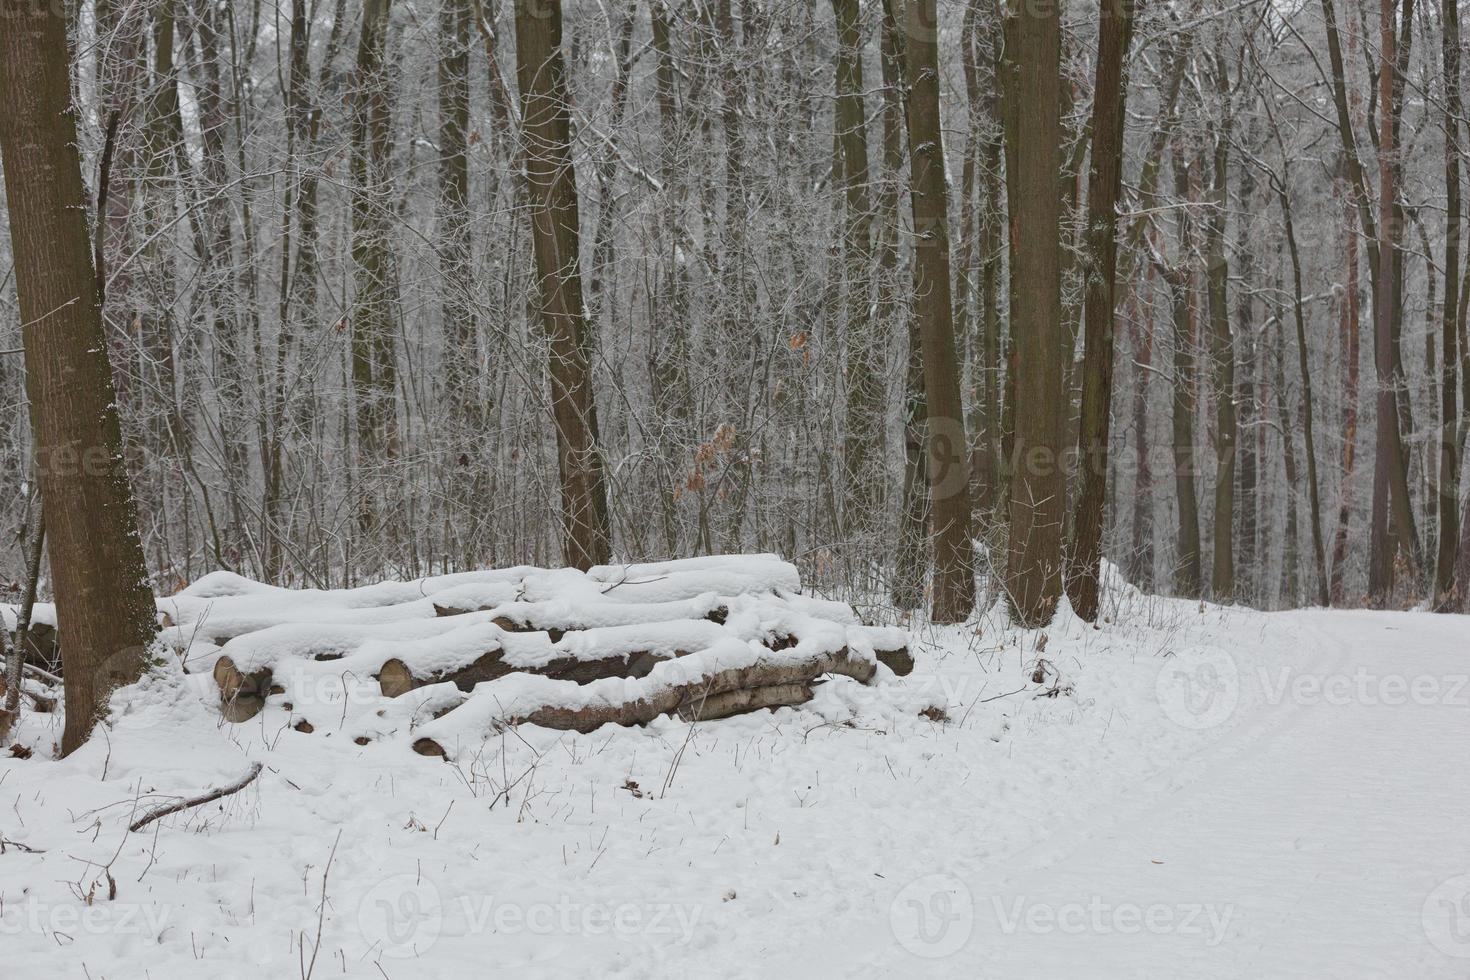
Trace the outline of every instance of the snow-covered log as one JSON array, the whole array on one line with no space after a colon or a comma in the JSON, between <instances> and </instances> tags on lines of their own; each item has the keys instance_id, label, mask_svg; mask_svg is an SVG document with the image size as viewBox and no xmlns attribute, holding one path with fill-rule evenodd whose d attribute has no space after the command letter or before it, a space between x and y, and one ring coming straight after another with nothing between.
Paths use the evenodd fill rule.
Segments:
<instances>
[{"instance_id":1,"label":"snow-covered log","mask_svg":"<svg viewBox=\"0 0 1470 980\"><path fill-rule=\"evenodd\" d=\"M812 685L825 674L845 675L865 683L873 679L878 664L845 648L831 652L759 651L730 638L707 650L660 664L645 678L603 680L583 685L520 673L478 686L462 706L419 728L413 746L421 755L452 755L460 745L478 745L486 735L512 725L529 723L551 728L591 732L605 724L642 725L664 714L677 713L686 720L707 720L762 708L803 703L811 697Z\"/></svg>"},{"instance_id":2,"label":"snow-covered log","mask_svg":"<svg viewBox=\"0 0 1470 980\"><path fill-rule=\"evenodd\" d=\"M212 669L225 717L238 722L275 703L289 711L292 728L307 734L330 724L365 742L412 730L414 746L430 754L453 754L454 747L514 723L588 731L607 723L640 725L666 713L699 720L806 702L824 675L844 675L865 683L912 669L904 631L863 625L849 605L802 595L795 568L771 555L715 557L595 568L589 570L516 568L335 591L277 589L224 573L208 576L171 600L172 637L190 670ZM386 707L419 691L436 691L430 718L420 702L403 712ZM343 709L342 699L380 707L353 715Z\"/></svg>"}]
</instances>

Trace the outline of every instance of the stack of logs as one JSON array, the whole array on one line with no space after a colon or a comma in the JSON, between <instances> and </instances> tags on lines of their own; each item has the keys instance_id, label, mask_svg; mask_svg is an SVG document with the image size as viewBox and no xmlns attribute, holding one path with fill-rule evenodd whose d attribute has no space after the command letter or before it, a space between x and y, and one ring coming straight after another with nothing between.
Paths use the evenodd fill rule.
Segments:
<instances>
[{"instance_id":1,"label":"stack of logs","mask_svg":"<svg viewBox=\"0 0 1470 980\"><path fill-rule=\"evenodd\" d=\"M456 743L516 723L587 732L606 724L641 725L668 713L692 721L805 703L826 676L843 675L865 684L912 670L905 632L862 625L852 607L801 595L795 568L771 556L730 556L640 565L605 566L582 573L521 569L443 577L412 584L432 605L432 618L423 601L367 607L346 593L313 593L314 601L291 602L294 593L246 582L223 588L218 577L206 588L207 602L184 600L174 634L187 662L211 660L223 713L230 721L246 721L274 702L295 714L310 697L296 692L305 674L371 678L377 727L365 725L359 744L408 728L414 750L427 755L450 756ZM407 726L381 723L407 704ZM276 625L258 611L268 603L282 611ZM250 616L230 616L232 604L252 610ZM295 727L313 731L313 722L302 716ZM322 623L311 620L313 607L323 610Z\"/></svg>"}]
</instances>

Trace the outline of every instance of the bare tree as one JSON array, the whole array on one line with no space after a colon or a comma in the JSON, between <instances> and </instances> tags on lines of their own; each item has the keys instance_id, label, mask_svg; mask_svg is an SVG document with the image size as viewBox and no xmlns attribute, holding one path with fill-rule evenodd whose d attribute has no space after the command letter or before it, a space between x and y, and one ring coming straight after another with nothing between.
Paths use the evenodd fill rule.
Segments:
<instances>
[{"instance_id":1,"label":"bare tree","mask_svg":"<svg viewBox=\"0 0 1470 980\"><path fill-rule=\"evenodd\" d=\"M1228 197L1228 175L1232 124L1230 79L1222 52L1217 51L1213 58L1213 74L1221 119L1210 124L1213 147L1209 202L1204 223L1208 319L1215 406L1214 446L1217 464L1212 525L1212 562L1211 593L1217 602L1230 602L1235 596L1234 536L1235 496L1238 443L1237 396L1235 377L1235 344L1231 333L1228 300L1229 267L1225 244Z\"/></svg>"},{"instance_id":2,"label":"bare tree","mask_svg":"<svg viewBox=\"0 0 1470 980\"><path fill-rule=\"evenodd\" d=\"M85 743L113 690L136 679L146 665L156 628L155 612L136 524L137 517L122 456L122 442L87 224L87 206L77 149L76 119L72 105L66 26L60 6L6 0L0 16L0 141L27 363L27 382L40 487L45 508L59 630L64 636L66 719L61 749L68 754Z\"/></svg>"},{"instance_id":3,"label":"bare tree","mask_svg":"<svg viewBox=\"0 0 1470 980\"><path fill-rule=\"evenodd\" d=\"M1051 619L1062 591L1062 533L1066 505L1062 447L1068 410L1061 317L1060 208L1057 183L1060 155L1061 16L1056 5L1021 3L1013 7L1015 58L1016 106L1026 105L1025 122L1016 127L1015 169L1007 172L1015 187L1011 224L1017 230L1012 275L1012 342L1015 348L1015 471L1010 488L1010 526L1006 586L1014 616L1024 625L1043 625Z\"/></svg>"},{"instance_id":4,"label":"bare tree","mask_svg":"<svg viewBox=\"0 0 1470 980\"><path fill-rule=\"evenodd\" d=\"M1107 496L1115 340L1114 335L1115 282L1117 259L1117 216L1124 152L1123 139L1127 84L1123 69L1133 30L1134 4L1125 0L1101 0L1099 7L1099 37L1092 121L1093 142L1088 187L1085 343L1079 440L1081 487L1073 516L1066 587L1075 613L1086 620L1096 619L1099 612L1099 567Z\"/></svg>"},{"instance_id":5,"label":"bare tree","mask_svg":"<svg viewBox=\"0 0 1470 980\"><path fill-rule=\"evenodd\" d=\"M959 386L950 281L950 251L939 92L938 25L934 0L887 0L904 5L904 78L907 90L907 127L910 155L910 199L915 238L914 262L914 302L924 368L929 479L934 545L933 621L943 623L963 622L970 614L975 601L974 564L968 451Z\"/></svg>"},{"instance_id":6,"label":"bare tree","mask_svg":"<svg viewBox=\"0 0 1470 980\"><path fill-rule=\"evenodd\" d=\"M872 277L872 213L869 196L870 175L865 120L861 23L858 0L832 0L837 30L835 69L836 99L835 106L834 175L843 195L845 218L839 243L843 258L843 278L847 295L842 318L847 391L843 458L852 518L844 522L848 534L872 527L880 512L884 419L881 365L883 350L877 341L869 283Z\"/></svg>"},{"instance_id":7,"label":"bare tree","mask_svg":"<svg viewBox=\"0 0 1470 980\"><path fill-rule=\"evenodd\" d=\"M351 321L351 357L359 478L369 485L360 489L359 522L365 531L378 527L380 502L373 500L377 482L373 474L398 454L397 393L397 360L395 338L395 282L390 231L392 219L391 177L392 151L390 69L385 57L391 0L365 0L353 84L352 175L352 258L355 292Z\"/></svg>"},{"instance_id":8,"label":"bare tree","mask_svg":"<svg viewBox=\"0 0 1470 980\"><path fill-rule=\"evenodd\" d=\"M1445 288L1441 325L1441 410L1439 432L1440 451L1437 501L1438 513L1438 539L1433 590L1434 607L1443 611L1454 607L1455 569L1460 534L1459 509L1461 420L1456 383L1459 354L1460 307L1459 272L1462 207L1460 181L1460 131L1462 114L1459 19L1458 0L1442 0L1442 57L1443 61L1446 207L1444 256Z\"/></svg>"},{"instance_id":9,"label":"bare tree","mask_svg":"<svg viewBox=\"0 0 1470 980\"><path fill-rule=\"evenodd\" d=\"M587 349L580 267L578 204L569 133L570 108L562 50L561 0L515 0L515 24L518 86L520 91L523 153L530 204L541 324L549 341L551 404L556 427L564 529L564 553L567 564L582 569L610 560L611 548L607 496Z\"/></svg>"}]
</instances>

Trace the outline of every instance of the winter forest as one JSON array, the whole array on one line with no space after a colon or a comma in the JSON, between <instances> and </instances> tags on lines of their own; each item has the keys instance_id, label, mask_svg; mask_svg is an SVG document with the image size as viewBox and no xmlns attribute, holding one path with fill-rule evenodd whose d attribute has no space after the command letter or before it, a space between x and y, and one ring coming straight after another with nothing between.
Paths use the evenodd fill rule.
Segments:
<instances>
[{"instance_id":1,"label":"winter forest","mask_svg":"<svg viewBox=\"0 0 1470 980\"><path fill-rule=\"evenodd\" d=\"M173 833L167 888L138 907L175 914L192 901L188 876L216 853L190 836L300 823L332 849L262 865L262 887L283 904L250 927L284 948L233 975L456 976L476 960L449 912L474 811L524 864L523 894L562 880L599 909L655 873L638 861L682 779L684 826L735 779L723 758L770 751L773 807L825 763L849 804L879 792L882 765L965 836L964 758L1006 753L983 778L1016 795L991 827L1002 852L1020 854L1029 799L1059 828L1105 805L1125 825L1122 782L1187 769L1234 802L1200 810L1271 824L1266 786L1197 761L1247 750L1287 758L1285 710L1326 718L1294 685L1275 695L1263 677L1388 669L1454 686L1470 643L1470 350L1469 133L1458 0L0 0L0 650L6 662L0 742L31 816L1 816L0 916L32 877L68 881L34 916L150 869ZM750 909L762 872L721 893L679 864L668 900L713 930L590 940L586 923L558 935L557 975L659 976L737 950L823 976L962 975L1259 975L1227 919L1277 921L1282 910L1230 903L1207 951L1242 953L1218 973L1094 929L1016 944L967 943L1003 895L907 845L894 884L806 868L819 894L862 894L858 908ZM383 885L338 852L355 817L265 802L303 782L290 763L332 774L349 751L438 802L410 814L363 770L334 795L412 827L415 861L441 853L434 937L387 945L322 870L370 897ZM1334 712L1270 778L1306 817L1340 803L1302 774L1436 737L1445 766L1470 746L1459 693L1398 713L1398 730ZM1281 975L1434 975L1470 952L1470 876L1412 954L1351 972L1297 928ZM860 949L866 901L897 938L862 972L797 949L800 915L846 917ZM241 897L218 898L220 921L163 924L142 938L192 973L244 928ZM133 826L63 874L63 843L30 833L53 820L74 837L94 817ZM1470 867L1415 864L1404 907L1417 935L1435 880ZM112 921L80 944L107 976L130 974ZM964 941L936 955L926 914L967 907ZM37 977L63 961L56 929L22 927ZM906 837L898 816L850 814L830 833ZM758 818L689 832L718 851ZM150 769L169 740L197 743L168 775ZM1444 818L1470 801L1438 782L1426 805ZM1345 906L1318 923L1347 937L1370 931ZM588 833L630 835L597 871ZM1004 880L1053 884L1037 864L1012 863ZM517 936L508 962L539 962L532 935ZM706 873L758 860L737 842ZM828 829L760 822L801 842ZM1212 881L1202 863L1171 909ZM744 931L777 922L775 953ZM1380 847L1384 830L1325 846ZM556 821L585 830L570 857ZM1100 871L1094 894L1136 873Z\"/></svg>"},{"instance_id":2,"label":"winter forest","mask_svg":"<svg viewBox=\"0 0 1470 980\"><path fill-rule=\"evenodd\" d=\"M1459 38L1456 8L1196 3L1010 11L981 3L549 3L166 3L85 3L68 32L86 202L93 216L107 342L149 581L167 592L211 568L319 587L485 566L754 550L783 552L826 586L892 593L898 608L915 606L932 563L963 565L972 535L983 587L1014 591L1016 573L1036 575L1036 608L1053 604L1063 555L1103 553L1146 589L1264 606L1459 604L1470 539L1460 533L1465 370ZM4 357L6 542L16 569L33 507L22 357ZM13 254L6 254L0 344L21 348Z\"/></svg>"}]
</instances>

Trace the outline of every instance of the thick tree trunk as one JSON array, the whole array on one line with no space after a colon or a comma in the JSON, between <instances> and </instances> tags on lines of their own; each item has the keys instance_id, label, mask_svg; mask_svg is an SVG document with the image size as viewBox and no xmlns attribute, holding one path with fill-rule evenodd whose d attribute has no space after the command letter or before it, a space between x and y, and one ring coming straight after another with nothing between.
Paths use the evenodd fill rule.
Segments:
<instances>
[{"instance_id":1,"label":"thick tree trunk","mask_svg":"<svg viewBox=\"0 0 1470 980\"><path fill-rule=\"evenodd\" d=\"M915 236L914 271L914 301L923 358L927 417L926 431L935 561L932 619L940 623L963 622L973 609L975 598L971 503L969 490L968 451L960 394L950 286L950 259L942 129L940 122L936 0L889 0L904 5L905 17L904 77L908 91L907 121L911 166L911 207Z\"/></svg>"},{"instance_id":2,"label":"thick tree trunk","mask_svg":"<svg viewBox=\"0 0 1470 980\"><path fill-rule=\"evenodd\" d=\"M1057 183L1060 160L1060 12L1054 4L1020 4L1014 26L1017 95L1027 107L1024 124L1016 126L1015 170L1009 173L1015 188L1011 225L1016 244L1013 283L1012 337L1016 352L1015 469L1010 492L1010 531L1006 583L1013 614L1018 622L1030 626L1045 625L1051 619L1062 590L1062 537L1066 508L1066 477L1062 455L1069 401L1065 386L1066 358L1060 300L1060 204Z\"/></svg>"},{"instance_id":3,"label":"thick tree trunk","mask_svg":"<svg viewBox=\"0 0 1470 980\"><path fill-rule=\"evenodd\" d=\"M523 148L531 213L541 323L549 341L552 410L557 433L566 563L582 570L608 561L611 554L609 511L586 337L579 256L579 211L571 151L569 98L562 52L561 0L515 0L515 18L518 84L520 92Z\"/></svg>"},{"instance_id":4,"label":"thick tree trunk","mask_svg":"<svg viewBox=\"0 0 1470 980\"><path fill-rule=\"evenodd\" d=\"M874 329L870 284L872 277L872 215L868 188L870 180L864 101L862 42L859 0L831 0L837 25L834 169L840 178L845 214L841 242L846 299L841 317L846 387L843 457L847 510L844 526L848 534L877 530L880 525L884 422L882 365L886 351Z\"/></svg>"},{"instance_id":5,"label":"thick tree trunk","mask_svg":"<svg viewBox=\"0 0 1470 980\"><path fill-rule=\"evenodd\" d=\"M84 743L115 688L135 680L145 667L157 625L136 524L137 517L122 456L121 435L94 274L71 94L65 22L60 6L4 0L0 10L0 141L27 367L27 382L40 484L50 542L52 582L63 649L67 711L61 749L68 754Z\"/></svg>"},{"instance_id":6,"label":"thick tree trunk","mask_svg":"<svg viewBox=\"0 0 1470 980\"><path fill-rule=\"evenodd\" d=\"M364 496L360 516L364 533L374 533L379 521L379 502L374 500L372 471L397 456L395 307L390 225L393 206L391 194L391 106L385 54L391 0L365 0L353 83L351 255L356 286L351 321L351 368L355 408L356 456Z\"/></svg>"},{"instance_id":7,"label":"thick tree trunk","mask_svg":"<svg viewBox=\"0 0 1470 980\"><path fill-rule=\"evenodd\" d=\"M1075 614L1091 621L1098 617L1101 546L1108 487L1114 355L1114 320L1117 250L1116 224L1124 151L1123 138L1127 84L1123 70L1132 33L1134 5L1126 0L1102 0L1099 10L1099 39L1092 122L1093 143L1088 188L1086 296L1085 301L1085 343L1078 447L1082 483L1073 519L1067 589Z\"/></svg>"}]
</instances>

